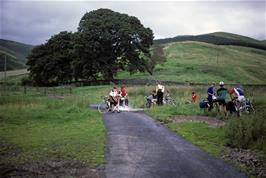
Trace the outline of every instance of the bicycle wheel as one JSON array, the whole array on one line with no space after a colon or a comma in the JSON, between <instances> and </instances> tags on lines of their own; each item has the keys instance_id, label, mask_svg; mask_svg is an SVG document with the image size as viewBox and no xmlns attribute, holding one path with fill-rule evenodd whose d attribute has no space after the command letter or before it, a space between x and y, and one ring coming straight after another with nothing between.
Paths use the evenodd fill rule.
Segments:
<instances>
[{"instance_id":1,"label":"bicycle wheel","mask_svg":"<svg viewBox=\"0 0 266 178\"><path fill-rule=\"evenodd\" d=\"M172 99L169 99L168 101L168 105L169 104L173 106L176 106L176 101Z\"/></svg>"},{"instance_id":2,"label":"bicycle wheel","mask_svg":"<svg viewBox=\"0 0 266 178\"><path fill-rule=\"evenodd\" d=\"M100 113L104 113L108 112L109 108L108 104L105 102L102 103L98 105L98 110Z\"/></svg>"},{"instance_id":3,"label":"bicycle wheel","mask_svg":"<svg viewBox=\"0 0 266 178\"><path fill-rule=\"evenodd\" d=\"M248 105L247 107L246 105L246 111L250 114L254 114L255 112L255 110L252 105Z\"/></svg>"},{"instance_id":4,"label":"bicycle wheel","mask_svg":"<svg viewBox=\"0 0 266 178\"><path fill-rule=\"evenodd\" d=\"M152 103L150 101L146 100L145 102L145 106L146 108L150 108Z\"/></svg>"}]
</instances>

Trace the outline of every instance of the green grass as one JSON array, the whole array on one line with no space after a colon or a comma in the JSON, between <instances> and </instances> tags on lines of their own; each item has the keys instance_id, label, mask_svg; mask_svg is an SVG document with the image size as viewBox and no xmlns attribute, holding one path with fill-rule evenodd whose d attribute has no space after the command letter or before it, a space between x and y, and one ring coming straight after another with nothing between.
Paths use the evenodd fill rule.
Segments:
<instances>
[{"instance_id":1,"label":"green grass","mask_svg":"<svg viewBox=\"0 0 266 178\"><path fill-rule=\"evenodd\" d=\"M1 144L6 145L11 145L16 155L6 153L10 151L12 153L12 149L6 151L5 147L1 148L0 161L2 163L12 163L12 164L53 159L73 160L77 160L92 167L103 164L105 161L104 157L105 141L105 130L101 116L97 111L89 108L90 99L83 93L79 93L78 90L76 95L67 96L63 99L49 98L45 96L18 95L10 96L0 96L0 136Z\"/></svg>"},{"instance_id":2,"label":"green grass","mask_svg":"<svg viewBox=\"0 0 266 178\"><path fill-rule=\"evenodd\" d=\"M151 76L146 73L138 73L131 75L125 71L118 74L117 78L148 79L164 80L169 81L188 82L205 83L224 81L227 83L241 83L266 84L266 58L265 60L266 51L251 48L232 46L220 46L198 42L179 42L177 43L171 43L165 44L164 50L167 60L165 63L156 65L153 75Z\"/></svg>"},{"instance_id":3,"label":"green grass","mask_svg":"<svg viewBox=\"0 0 266 178\"><path fill-rule=\"evenodd\" d=\"M198 123L185 122L181 123L171 123L166 125L173 131L180 135L205 151L213 155L218 156L220 155L223 150L225 141L224 131L223 128L214 128L210 127L205 123Z\"/></svg>"}]
</instances>

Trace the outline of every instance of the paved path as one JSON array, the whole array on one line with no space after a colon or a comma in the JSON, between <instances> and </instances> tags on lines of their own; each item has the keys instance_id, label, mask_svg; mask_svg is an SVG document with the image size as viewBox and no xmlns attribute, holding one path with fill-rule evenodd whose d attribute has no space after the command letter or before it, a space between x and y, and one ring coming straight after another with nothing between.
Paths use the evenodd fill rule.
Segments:
<instances>
[{"instance_id":1,"label":"paved path","mask_svg":"<svg viewBox=\"0 0 266 178\"><path fill-rule=\"evenodd\" d=\"M124 112L120 113L110 113L104 114L104 120L107 130L107 149L106 151L107 163L105 171L107 178L240 178L245 177L245 175L222 161L207 154L167 129L158 122L154 121L153 119L142 113Z\"/></svg>"}]
</instances>

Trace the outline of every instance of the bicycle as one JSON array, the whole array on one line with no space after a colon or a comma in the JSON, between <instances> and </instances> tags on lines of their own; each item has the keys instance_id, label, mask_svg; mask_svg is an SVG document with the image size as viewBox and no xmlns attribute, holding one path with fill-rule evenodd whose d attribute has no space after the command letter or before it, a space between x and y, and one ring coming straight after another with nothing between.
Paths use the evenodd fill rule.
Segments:
<instances>
[{"instance_id":1,"label":"bicycle","mask_svg":"<svg viewBox=\"0 0 266 178\"><path fill-rule=\"evenodd\" d=\"M151 96L145 96L144 99L145 97L145 102L144 106L147 108L152 108L150 107L157 104L157 99L153 98L153 96L149 95Z\"/></svg>"},{"instance_id":2,"label":"bicycle","mask_svg":"<svg viewBox=\"0 0 266 178\"><path fill-rule=\"evenodd\" d=\"M175 100L171 98L169 94L166 94L164 98L164 101L163 102L170 105L174 106L178 105L177 104Z\"/></svg>"},{"instance_id":3,"label":"bicycle","mask_svg":"<svg viewBox=\"0 0 266 178\"><path fill-rule=\"evenodd\" d=\"M128 106L128 101L127 97L120 97L120 99L119 106L124 107Z\"/></svg>"},{"instance_id":4,"label":"bicycle","mask_svg":"<svg viewBox=\"0 0 266 178\"><path fill-rule=\"evenodd\" d=\"M101 102L98 106L98 111L101 113L107 113L110 109L110 102L108 100L108 96L104 96L103 99L102 104Z\"/></svg>"},{"instance_id":5,"label":"bicycle","mask_svg":"<svg viewBox=\"0 0 266 178\"><path fill-rule=\"evenodd\" d=\"M157 98L153 98L153 96L151 95L149 96L145 96L144 99L145 97L145 102L144 106L147 108L151 108L150 107L157 104ZM166 94L163 99L163 103L166 104L173 105L171 106L176 106L177 104L175 100L171 98L169 94Z\"/></svg>"},{"instance_id":6,"label":"bicycle","mask_svg":"<svg viewBox=\"0 0 266 178\"><path fill-rule=\"evenodd\" d=\"M251 100L246 99L243 101L239 101L235 99L234 102L236 111L238 116L240 117L243 114L241 113L245 113L250 114L255 113L255 110L253 106L250 101Z\"/></svg>"}]
</instances>

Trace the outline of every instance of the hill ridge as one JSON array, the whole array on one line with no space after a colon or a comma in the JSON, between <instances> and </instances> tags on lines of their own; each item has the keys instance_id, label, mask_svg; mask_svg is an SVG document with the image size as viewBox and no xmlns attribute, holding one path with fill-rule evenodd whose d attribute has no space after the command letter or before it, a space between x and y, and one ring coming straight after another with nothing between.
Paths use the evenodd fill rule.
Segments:
<instances>
[{"instance_id":1,"label":"hill ridge","mask_svg":"<svg viewBox=\"0 0 266 178\"><path fill-rule=\"evenodd\" d=\"M217 45L226 45L241 46L254 48L266 50L266 44L262 41L257 40L252 38L236 34L224 32L215 32L211 33L198 35L184 35L178 36L171 38L166 38L162 39L154 40L154 44L164 44L173 42L192 41L196 41L214 44Z\"/></svg>"},{"instance_id":2,"label":"hill ridge","mask_svg":"<svg viewBox=\"0 0 266 178\"><path fill-rule=\"evenodd\" d=\"M16 57L17 58L11 57L7 57L7 70L13 70L26 68L26 65L27 57L30 53L34 46L29 44L25 44L20 42L12 41L13 40L0 39L0 71L3 71L4 69L4 57L6 53Z\"/></svg>"}]
</instances>

